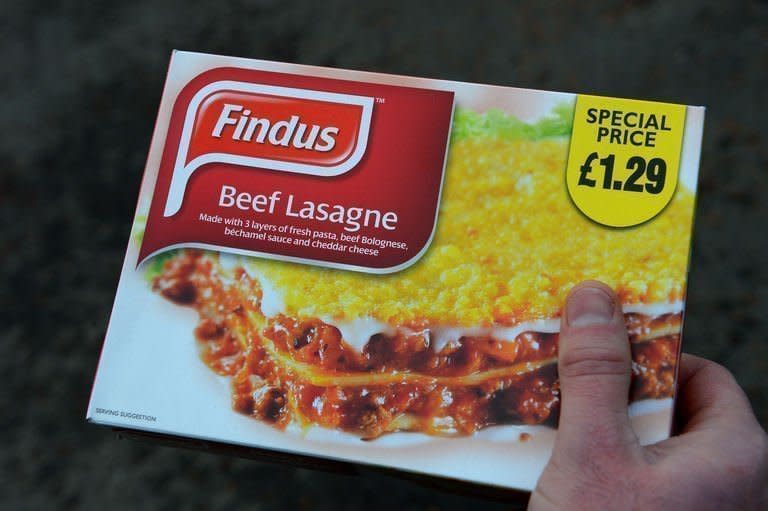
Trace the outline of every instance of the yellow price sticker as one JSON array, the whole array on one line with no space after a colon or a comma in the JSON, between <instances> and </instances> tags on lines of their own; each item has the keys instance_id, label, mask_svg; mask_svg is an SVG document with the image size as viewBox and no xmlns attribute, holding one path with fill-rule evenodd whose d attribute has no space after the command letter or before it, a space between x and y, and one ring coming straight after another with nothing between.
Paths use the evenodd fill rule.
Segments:
<instances>
[{"instance_id":1,"label":"yellow price sticker","mask_svg":"<svg viewBox=\"0 0 768 511\"><path fill-rule=\"evenodd\" d=\"M598 223L614 227L629 227L648 221L662 211L672 198L677 185L686 109L685 105L581 95L577 97L566 175L567 188L574 203L583 214Z\"/></svg>"}]
</instances>

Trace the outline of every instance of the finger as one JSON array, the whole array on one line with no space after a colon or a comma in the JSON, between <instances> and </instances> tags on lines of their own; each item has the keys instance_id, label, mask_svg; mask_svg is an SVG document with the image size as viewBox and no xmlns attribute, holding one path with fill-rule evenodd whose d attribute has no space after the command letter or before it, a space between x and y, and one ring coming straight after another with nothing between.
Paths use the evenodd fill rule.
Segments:
<instances>
[{"instance_id":1,"label":"finger","mask_svg":"<svg viewBox=\"0 0 768 511\"><path fill-rule=\"evenodd\" d=\"M723 423L731 423L735 420L755 419L749 400L730 372L721 365L703 358L685 353L681 356L678 384L678 394L677 407L679 425L684 433L710 427L718 427Z\"/></svg>"},{"instance_id":2,"label":"finger","mask_svg":"<svg viewBox=\"0 0 768 511\"><path fill-rule=\"evenodd\" d=\"M639 446L636 435L631 427L628 416L628 398L631 370L631 352L620 304L613 290L600 282L589 281L578 285L569 294L561 320L558 363L562 400L558 437L558 443L578 449L601 447L610 449L619 446Z\"/></svg>"}]
</instances>

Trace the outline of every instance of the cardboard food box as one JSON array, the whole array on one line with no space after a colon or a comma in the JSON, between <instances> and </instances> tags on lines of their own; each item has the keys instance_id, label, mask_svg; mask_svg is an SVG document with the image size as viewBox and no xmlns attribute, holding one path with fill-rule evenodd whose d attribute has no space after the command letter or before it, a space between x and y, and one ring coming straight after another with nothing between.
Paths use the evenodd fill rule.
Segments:
<instances>
[{"instance_id":1,"label":"cardboard food box","mask_svg":"<svg viewBox=\"0 0 768 511\"><path fill-rule=\"evenodd\" d=\"M687 269L704 111L699 107L433 80L175 51L169 67L120 281L87 413L90 422L157 436L377 466L507 488L531 490L547 461L558 423L560 397L556 367L559 320L566 293L581 280L598 279L613 287L622 301L634 358L629 414L642 443L653 443L670 435L684 309Z\"/></svg>"}]
</instances>

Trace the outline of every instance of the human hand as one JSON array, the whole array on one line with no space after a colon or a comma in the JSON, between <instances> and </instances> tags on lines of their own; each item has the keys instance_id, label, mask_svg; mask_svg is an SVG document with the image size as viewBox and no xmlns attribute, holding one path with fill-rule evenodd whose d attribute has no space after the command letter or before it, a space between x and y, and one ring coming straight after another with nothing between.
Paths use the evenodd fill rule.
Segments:
<instances>
[{"instance_id":1,"label":"human hand","mask_svg":"<svg viewBox=\"0 0 768 511\"><path fill-rule=\"evenodd\" d=\"M630 381L631 353L620 305L612 289L592 280L576 286L569 295L561 322L558 366L562 396L560 422L552 455L529 501L529 511L572 510L693 510L768 509L768 438L754 416L747 397L727 370L713 362L684 353L681 361L677 404L681 430L680 435L649 446L640 445L629 421L627 399Z\"/></svg>"}]
</instances>

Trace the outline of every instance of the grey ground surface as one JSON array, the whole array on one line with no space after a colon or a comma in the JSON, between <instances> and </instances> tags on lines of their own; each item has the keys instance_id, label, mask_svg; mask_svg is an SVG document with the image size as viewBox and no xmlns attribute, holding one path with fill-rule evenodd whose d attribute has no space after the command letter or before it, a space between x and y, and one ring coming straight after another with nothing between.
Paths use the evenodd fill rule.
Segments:
<instances>
[{"instance_id":1,"label":"grey ground surface","mask_svg":"<svg viewBox=\"0 0 768 511\"><path fill-rule=\"evenodd\" d=\"M110 431L83 423L91 383L111 305L170 52L174 48L341 67L518 86L662 100L708 106L684 348L728 365L747 391L763 425L768 424L768 228L768 125L768 2L594 2L394 2L376 6L347 2L159 3L139 0L123 4L80 2L5 2L0 17L0 253L0 435L0 503L3 509L331 509L396 509L403 510L502 509L502 503L461 497L383 475L337 475L119 440Z\"/></svg>"}]
</instances>

